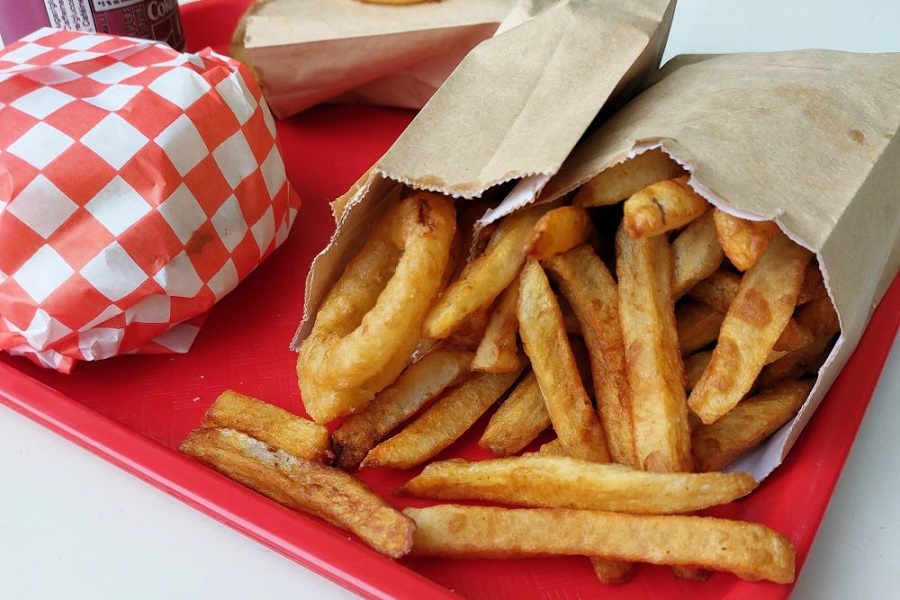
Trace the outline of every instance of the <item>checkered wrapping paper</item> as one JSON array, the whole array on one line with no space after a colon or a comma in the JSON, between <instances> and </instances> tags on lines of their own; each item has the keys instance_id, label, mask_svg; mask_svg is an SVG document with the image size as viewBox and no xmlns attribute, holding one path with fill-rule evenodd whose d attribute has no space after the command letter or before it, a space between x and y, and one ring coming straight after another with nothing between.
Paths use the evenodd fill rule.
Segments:
<instances>
[{"instance_id":1,"label":"checkered wrapping paper","mask_svg":"<svg viewBox=\"0 0 900 600\"><path fill-rule=\"evenodd\" d=\"M209 308L233 289L286 239L300 204L286 179L272 117L250 72L238 62L210 51L183 55L162 44L142 40L45 28L0 51L0 349L67 373L78 360L97 360L125 353L185 352L189 349Z\"/></svg>"}]
</instances>

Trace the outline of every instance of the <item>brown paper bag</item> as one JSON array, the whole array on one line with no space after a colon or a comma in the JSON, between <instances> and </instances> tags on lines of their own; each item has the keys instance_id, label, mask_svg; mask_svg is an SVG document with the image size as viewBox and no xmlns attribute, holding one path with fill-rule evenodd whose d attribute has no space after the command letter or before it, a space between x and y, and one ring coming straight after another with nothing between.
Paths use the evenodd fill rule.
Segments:
<instances>
[{"instance_id":1,"label":"brown paper bag","mask_svg":"<svg viewBox=\"0 0 900 600\"><path fill-rule=\"evenodd\" d=\"M690 184L715 205L738 216L775 220L791 238L817 254L831 298L839 315L842 332L810 396L798 416L766 444L733 464L731 469L748 471L761 480L780 464L855 347L875 307L900 268L900 140L900 54L855 54L827 51L798 51L794 52L676 58L662 70L659 82L618 112L575 150L559 173L544 189L542 201L560 197L604 169L646 149L660 147L690 171Z\"/></svg>"},{"instance_id":2,"label":"brown paper bag","mask_svg":"<svg viewBox=\"0 0 900 600\"><path fill-rule=\"evenodd\" d=\"M420 109L467 53L476 45L493 34L504 17L515 4L515 0L451 0L399 6L366 4L356 0L257 0L246 14L235 36L230 53L253 67L275 116L285 117L322 102L356 102Z\"/></svg>"},{"instance_id":3,"label":"brown paper bag","mask_svg":"<svg viewBox=\"0 0 900 600\"><path fill-rule=\"evenodd\" d=\"M322 298L368 230L373 217L385 203L380 202L401 183L465 198L475 198L501 183L521 179L510 199L515 206L532 201L550 176L557 172L571 150L604 107L620 106L656 73L674 12L675 0L572 0L560 2L534 2L512 15L501 31L471 52L385 155L351 191L335 203L338 228L326 249L314 261L307 280L303 320L291 345L295 350L311 329L311 320Z\"/></svg>"}]
</instances>

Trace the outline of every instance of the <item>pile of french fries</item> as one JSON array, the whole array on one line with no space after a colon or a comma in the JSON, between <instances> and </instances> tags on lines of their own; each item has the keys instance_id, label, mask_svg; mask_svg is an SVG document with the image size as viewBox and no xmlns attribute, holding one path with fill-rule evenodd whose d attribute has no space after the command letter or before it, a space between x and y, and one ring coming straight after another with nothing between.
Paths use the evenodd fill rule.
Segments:
<instances>
[{"instance_id":1,"label":"pile of french fries","mask_svg":"<svg viewBox=\"0 0 900 600\"><path fill-rule=\"evenodd\" d=\"M338 470L426 467L397 493L450 501L475 500L495 506L443 504L403 511L414 525L411 553L452 557L516 557L570 553L589 557L600 581L617 582L628 579L636 563L670 564L678 577L703 578L710 571L728 571L748 580L794 581L794 551L788 539L762 525L694 515L698 511L742 497L757 487L751 476L723 470L791 420L805 400L840 328L814 255L788 238L775 223L743 220L713 206L692 188L687 172L660 150L650 150L600 173L563 200L522 208L483 228L473 226L491 203L455 201L456 238L447 253L443 279L432 297L414 293L392 305L394 312L416 307L418 335L406 340L407 364L364 399L339 382L323 392L321 380L307 387L299 367L301 391L307 411L332 429L330 440ZM345 309L346 320L315 335L333 345L375 329L368 313L379 294L369 289L370 306ZM478 444L497 457L486 461L431 461L490 413ZM344 277L331 289L329 319L342 307L339 291L348 285ZM302 458L324 470L328 450L322 445L315 456ZM350 363L346 357L332 361L316 347L321 365ZM390 273L360 284L390 286ZM301 344L300 365L317 341ZM247 435L263 436L272 426L262 424ZM190 438L183 449L203 458ZM406 190L398 202L423 193ZM268 487L243 474L253 488Z\"/></svg>"}]
</instances>

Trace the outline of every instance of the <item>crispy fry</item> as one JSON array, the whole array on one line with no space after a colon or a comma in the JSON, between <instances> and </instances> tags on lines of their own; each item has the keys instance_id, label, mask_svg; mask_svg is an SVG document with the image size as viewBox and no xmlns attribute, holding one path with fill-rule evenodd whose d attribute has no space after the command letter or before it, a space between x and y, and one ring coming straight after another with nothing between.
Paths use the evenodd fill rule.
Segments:
<instances>
[{"instance_id":1,"label":"crispy fry","mask_svg":"<svg viewBox=\"0 0 900 600\"><path fill-rule=\"evenodd\" d=\"M519 293L519 283L517 278L500 296L492 312L483 336L477 348L471 369L476 371L493 372L502 372L518 370L522 368L518 345L518 326L517 309Z\"/></svg>"},{"instance_id":2,"label":"crispy fry","mask_svg":"<svg viewBox=\"0 0 900 600\"><path fill-rule=\"evenodd\" d=\"M791 316L794 309L806 266L812 254L793 242L783 234L778 234L769 244L767 250L745 275L737 295L729 307L709 366L692 391L688 401L691 409L707 424L714 422L738 403L751 388Z\"/></svg>"},{"instance_id":3,"label":"crispy fry","mask_svg":"<svg viewBox=\"0 0 900 600\"><path fill-rule=\"evenodd\" d=\"M568 456L559 439L556 438L541 445L538 451L541 454L557 456Z\"/></svg>"},{"instance_id":4,"label":"crispy fry","mask_svg":"<svg viewBox=\"0 0 900 600\"><path fill-rule=\"evenodd\" d=\"M788 322L775 344L773 350L779 352L791 352L807 346L813 342L814 337L811 331L806 327L800 324L792 317Z\"/></svg>"},{"instance_id":5,"label":"crispy fry","mask_svg":"<svg viewBox=\"0 0 900 600\"><path fill-rule=\"evenodd\" d=\"M410 550L414 525L411 520L395 509L356 478L338 469L293 456L245 434L231 429L210 428L192 431L178 449L195 457L233 479L290 508L312 514L355 534L374 549L393 558L399 558Z\"/></svg>"},{"instance_id":6,"label":"crispy fry","mask_svg":"<svg viewBox=\"0 0 900 600\"><path fill-rule=\"evenodd\" d=\"M469 316L481 308L490 305L515 278L525 261L524 244L536 222L550 208L546 206L536 206L515 213L503 219L495 230L484 253L466 265L458 279L454 280L433 307L425 320L424 337L439 339L447 337Z\"/></svg>"},{"instance_id":7,"label":"crispy fry","mask_svg":"<svg viewBox=\"0 0 900 600\"><path fill-rule=\"evenodd\" d=\"M657 182L635 193L623 203L623 225L632 237L652 236L683 227L700 216L710 208L709 203L688 185L688 176Z\"/></svg>"},{"instance_id":8,"label":"crispy fry","mask_svg":"<svg viewBox=\"0 0 900 600\"><path fill-rule=\"evenodd\" d=\"M539 219L533 228L529 238L525 242L525 255L535 259L541 260L557 254L565 252L587 241L591 234L592 228L589 215L585 209L578 207L567 205L550 210Z\"/></svg>"},{"instance_id":9,"label":"crispy fry","mask_svg":"<svg viewBox=\"0 0 900 600\"><path fill-rule=\"evenodd\" d=\"M783 382L752 397L745 399L714 423L698 427L693 433L692 448L697 469L703 471L718 471L725 468L747 451L755 447L789 421L798 411L812 388L812 381L805 380Z\"/></svg>"},{"instance_id":10,"label":"crispy fry","mask_svg":"<svg viewBox=\"0 0 900 600\"><path fill-rule=\"evenodd\" d=\"M713 211L707 211L687 226L672 242L673 268L673 293L676 300L680 298L699 282L705 279L717 271L724 258L724 254L716 236L715 226L713 220Z\"/></svg>"},{"instance_id":11,"label":"crispy fry","mask_svg":"<svg viewBox=\"0 0 900 600\"><path fill-rule=\"evenodd\" d=\"M707 346L716 340L725 314L714 310L703 304L695 302L687 302L679 305L675 312L680 350L684 354L689 354Z\"/></svg>"},{"instance_id":12,"label":"crispy fry","mask_svg":"<svg viewBox=\"0 0 900 600\"><path fill-rule=\"evenodd\" d=\"M685 389L688 393L694 387L707 367L712 357L712 350L693 353L684 359L685 385Z\"/></svg>"},{"instance_id":13,"label":"crispy fry","mask_svg":"<svg viewBox=\"0 0 900 600\"><path fill-rule=\"evenodd\" d=\"M672 273L670 249L664 236L632 239L623 226L616 236L620 320L626 351L626 369L631 387L637 463L643 470L664 471L691 471L690 435L683 383L683 367L675 320L671 281Z\"/></svg>"},{"instance_id":14,"label":"crispy fry","mask_svg":"<svg viewBox=\"0 0 900 600\"><path fill-rule=\"evenodd\" d=\"M479 442L480 446L491 451L498 456L505 456L518 453L550 426L550 417L534 373L530 371L514 388L491 418Z\"/></svg>"},{"instance_id":15,"label":"crispy fry","mask_svg":"<svg viewBox=\"0 0 900 600\"><path fill-rule=\"evenodd\" d=\"M602 462L609 460L603 429L582 382L566 333L562 316L546 275L537 261L529 260L522 272L518 310L521 337L526 353L530 359L555 430L567 452L575 457Z\"/></svg>"},{"instance_id":16,"label":"crispy fry","mask_svg":"<svg viewBox=\"0 0 900 600\"><path fill-rule=\"evenodd\" d=\"M569 457L531 454L523 456L468 462L458 459L432 463L398 490L409 495L447 500L483 500L514 506L603 510L639 514L682 514L730 502L751 492L756 486L755 480L747 473L658 473L636 470L623 465L595 463Z\"/></svg>"},{"instance_id":17,"label":"crispy fry","mask_svg":"<svg viewBox=\"0 0 900 600\"><path fill-rule=\"evenodd\" d=\"M651 149L605 170L581 186L573 201L574 205L584 207L612 205L624 200L640 190L654 183L684 175L684 170L660 149Z\"/></svg>"},{"instance_id":18,"label":"crispy fry","mask_svg":"<svg viewBox=\"0 0 900 600\"><path fill-rule=\"evenodd\" d=\"M558 285L563 296L569 302L580 324L583 338L587 346L596 401L611 458L615 462L632 466L637 466L632 416L632 400L625 367L625 349L619 318L617 287L608 269L589 246L581 246L566 253L545 260L544 265L548 273Z\"/></svg>"},{"instance_id":19,"label":"crispy fry","mask_svg":"<svg viewBox=\"0 0 900 600\"><path fill-rule=\"evenodd\" d=\"M714 310L722 313L726 313L738 291L741 281L741 275L729 271L718 270L692 287L688 294L690 298L705 304Z\"/></svg>"},{"instance_id":20,"label":"crispy fry","mask_svg":"<svg viewBox=\"0 0 900 600\"><path fill-rule=\"evenodd\" d=\"M741 271L747 271L765 251L771 240L781 232L778 226L774 221L753 221L737 217L715 208L713 216L719 242L725 254L734 266Z\"/></svg>"},{"instance_id":21,"label":"crispy fry","mask_svg":"<svg viewBox=\"0 0 900 600\"><path fill-rule=\"evenodd\" d=\"M491 373L473 373L468 379L448 390L422 414L398 433L370 450L361 464L361 468L389 467L399 469L411 468L431 458L449 446L471 427L506 391L518 377L520 371L495 374Z\"/></svg>"},{"instance_id":22,"label":"crispy fry","mask_svg":"<svg viewBox=\"0 0 900 600\"><path fill-rule=\"evenodd\" d=\"M331 448L328 430L324 427L281 408L254 398L240 394L232 390L226 390L216 399L207 412L202 423L203 428L227 428L239 431L300 458L326 463L330 463L334 456Z\"/></svg>"},{"instance_id":23,"label":"crispy fry","mask_svg":"<svg viewBox=\"0 0 900 600\"><path fill-rule=\"evenodd\" d=\"M393 384L384 390L362 411L348 417L331 435L337 457L337 465L344 469L356 468L369 451L386 435L416 413L422 407L465 374L472 359L472 353L450 350L435 350L407 368Z\"/></svg>"},{"instance_id":24,"label":"crispy fry","mask_svg":"<svg viewBox=\"0 0 900 600\"><path fill-rule=\"evenodd\" d=\"M778 533L762 525L716 518L676 515L654 516L568 509L529 508L519 509L448 505L441 505L429 508L408 508L403 511L417 523L412 554L451 557L492 558L514 558L545 555L591 555L646 563L694 566L721 571L728 571L748 580L766 579L778 583L792 583L795 575L795 553L789 541Z\"/></svg>"}]
</instances>

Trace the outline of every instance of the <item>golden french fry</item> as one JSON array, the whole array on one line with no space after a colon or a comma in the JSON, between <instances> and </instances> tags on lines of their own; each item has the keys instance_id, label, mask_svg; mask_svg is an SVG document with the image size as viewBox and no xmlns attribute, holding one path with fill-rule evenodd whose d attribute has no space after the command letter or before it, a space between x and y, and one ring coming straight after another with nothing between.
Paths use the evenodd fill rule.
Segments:
<instances>
[{"instance_id":1,"label":"golden french fry","mask_svg":"<svg viewBox=\"0 0 900 600\"><path fill-rule=\"evenodd\" d=\"M625 365L625 348L619 318L617 286L610 272L589 246L581 246L566 253L549 258L543 262L545 269L557 284L563 297L568 301L579 322L588 353L597 406L611 459L615 462L632 466L637 466L632 416L632 403Z\"/></svg>"},{"instance_id":2,"label":"golden french fry","mask_svg":"<svg viewBox=\"0 0 900 600\"><path fill-rule=\"evenodd\" d=\"M781 232L778 226L774 221L754 221L734 216L719 209L715 209L713 217L719 241L725 255L738 270L745 271L751 267L765 251L771 240Z\"/></svg>"},{"instance_id":3,"label":"golden french fry","mask_svg":"<svg viewBox=\"0 0 900 600\"><path fill-rule=\"evenodd\" d=\"M740 288L727 313L709 366L692 391L688 400L690 408L707 424L714 422L736 405L748 392L765 364L768 356L792 315L807 264L811 258L811 253L780 233L771 240L766 251L744 276Z\"/></svg>"},{"instance_id":4,"label":"golden french fry","mask_svg":"<svg viewBox=\"0 0 900 600\"><path fill-rule=\"evenodd\" d=\"M692 471L692 460L690 452L690 432L683 380L683 367L676 326L672 290L672 272L670 248L664 236L633 238L621 226L616 238L620 322L626 350L626 370L631 388L637 463L641 469L656 471Z\"/></svg>"},{"instance_id":5,"label":"golden french fry","mask_svg":"<svg viewBox=\"0 0 900 600\"><path fill-rule=\"evenodd\" d=\"M727 312L740 286L741 280L741 275L729 271L719 270L693 286L687 294L692 299L698 301L723 314Z\"/></svg>"},{"instance_id":6,"label":"golden french fry","mask_svg":"<svg viewBox=\"0 0 900 600\"><path fill-rule=\"evenodd\" d=\"M791 352L810 345L814 340L814 336L809 329L792 318L788 322L772 349L777 352Z\"/></svg>"},{"instance_id":7,"label":"golden french fry","mask_svg":"<svg viewBox=\"0 0 900 600\"><path fill-rule=\"evenodd\" d=\"M789 539L763 525L717 518L677 515L632 515L620 513L569 509L476 507L445 504L427 508L408 508L403 511L416 522L412 555L463 558L516 558L546 555L586 555L657 564L682 565L731 572L744 579L791 583L795 576L795 553Z\"/></svg>"},{"instance_id":8,"label":"golden french fry","mask_svg":"<svg viewBox=\"0 0 900 600\"><path fill-rule=\"evenodd\" d=\"M423 471L400 488L399 492L419 497L449 500L474 500L489 501L514 506L600 510L640 514L680 514L695 511L730 502L746 495L756 488L756 481L748 473L660 473L636 470L623 465L595 463L569 457L534 453L528 455L469 462L459 459L430 463Z\"/></svg>"},{"instance_id":9,"label":"golden french fry","mask_svg":"<svg viewBox=\"0 0 900 600\"><path fill-rule=\"evenodd\" d=\"M494 231L485 251L465 267L459 277L451 283L434 305L426 318L423 330L425 338L440 339L447 337L466 319L478 310L490 305L515 278L525 261L524 246L535 224L549 208L545 205L528 208L508 216L501 221Z\"/></svg>"},{"instance_id":10,"label":"golden french fry","mask_svg":"<svg viewBox=\"0 0 900 600\"><path fill-rule=\"evenodd\" d=\"M274 449L266 443L232 429L209 428L192 431L178 449L191 455L240 483L257 491L290 508L312 514L355 534L374 549L392 558L398 558L410 551L414 526L413 522L368 488L363 482L342 470L290 455L282 450Z\"/></svg>"},{"instance_id":11,"label":"golden french fry","mask_svg":"<svg viewBox=\"0 0 900 600\"><path fill-rule=\"evenodd\" d=\"M473 355L469 352L439 349L429 353L406 369L394 383L377 395L373 401L362 411L349 416L331 435L337 457L337 465L344 469L355 469L370 450L386 435L416 413L421 408L467 372Z\"/></svg>"},{"instance_id":12,"label":"golden french fry","mask_svg":"<svg viewBox=\"0 0 900 600\"><path fill-rule=\"evenodd\" d=\"M698 427L693 433L692 448L697 469L703 471L720 471L729 465L744 453L758 445L790 420L798 411L812 388L812 381L805 380L783 382L752 397L745 399L714 423Z\"/></svg>"},{"instance_id":13,"label":"golden french fry","mask_svg":"<svg viewBox=\"0 0 900 600\"><path fill-rule=\"evenodd\" d=\"M705 279L717 271L725 257L716 235L715 225L713 221L713 211L707 211L687 226L672 242L673 268L673 293L676 300L680 298L699 282Z\"/></svg>"},{"instance_id":14,"label":"golden french fry","mask_svg":"<svg viewBox=\"0 0 900 600\"><path fill-rule=\"evenodd\" d=\"M556 438L541 445L538 451L541 454L557 456L568 456L559 439Z\"/></svg>"},{"instance_id":15,"label":"golden french fry","mask_svg":"<svg viewBox=\"0 0 900 600\"><path fill-rule=\"evenodd\" d=\"M685 390L688 392L693 389L699 379L708 366L712 356L712 350L694 353L684 358L684 370Z\"/></svg>"},{"instance_id":16,"label":"golden french fry","mask_svg":"<svg viewBox=\"0 0 900 600\"><path fill-rule=\"evenodd\" d=\"M589 216L586 210L575 206L567 205L550 210L539 219L533 228L530 236L525 243L525 254L530 257L539 260L567 251L586 242L591 235L592 227Z\"/></svg>"},{"instance_id":17,"label":"golden french fry","mask_svg":"<svg viewBox=\"0 0 900 600\"><path fill-rule=\"evenodd\" d=\"M602 462L609 460L604 434L599 418L584 387L566 332L562 316L546 275L538 262L530 259L522 270L518 314L522 342L540 386L553 426L567 453L578 458Z\"/></svg>"},{"instance_id":18,"label":"golden french fry","mask_svg":"<svg viewBox=\"0 0 900 600\"><path fill-rule=\"evenodd\" d=\"M684 226L699 217L710 208L709 203L688 185L689 176L657 182L633 194L623 203L623 226L632 237L655 236Z\"/></svg>"},{"instance_id":19,"label":"golden french fry","mask_svg":"<svg viewBox=\"0 0 900 600\"><path fill-rule=\"evenodd\" d=\"M520 371L500 373L473 373L469 378L448 390L423 413L394 436L382 442L370 450L361 464L361 468L389 467L399 469L411 468L428 460L449 446L467 431L509 388L519 376Z\"/></svg>"},{"instance_id":20,"label":"golden french fry","mask_svg":"<svg viewBox=\"0 0 900 600\"><path fill-rule=\"evenodd\" d=\"M471 368L476 371L493 372L501 372L518 370L522 368L518 345L518 325L517 310L519 290L518 279L515 279L507 289L503 291L492 312L483 336L477 347Z\"/></svg>"},{"instance_id":21,"label":"golden french fry","mask_svg":"<svg viewBox=\"0 0 900 600\"><path fill-rule=\"evenodd\" d=\"M529 372L513 389L491 418L479 442L480 446L491 451L498 456L506 456L518 453L550 426L550 418L534 372Z\"/></svg>"},{"instance_id":22,"label":"golden french fry","mask_svg":"<svg viewBox=\"0 0 900 600\"><path fill-rule=\"evenodd\" d=\"M574 205L584 207L610 205L619 203L645 187L657 182L681 176L685 173L681 167L660 149L651 149L603 171L580 187L573 201Z\"/></svg>"},{"instance_id":23,"label":"golden french fry","mask_svg":"<svg viewBox=\"0 0 900 600\"><path fill-rule=\"evenodd\" d=\"M215 401L206 413L202 424L203 428L224 428L237 430L300 458L327 463L334 458L331 447L328 430L323 426L296 415L276 406L231 390L226 390Z\"/></svg>"},{"instance_id":24,"label":"golden french fry","mask_svg":"<svg viewBox=\"0 0 900 600\"><path fill-rule=\"evenodd\" d=\"M675 312L679 344L682 354L689 354L707 346L716 340L725 314L714 310L703 304L695 302L686 302L679 305Z\"/></svg>"}]
</instances>

